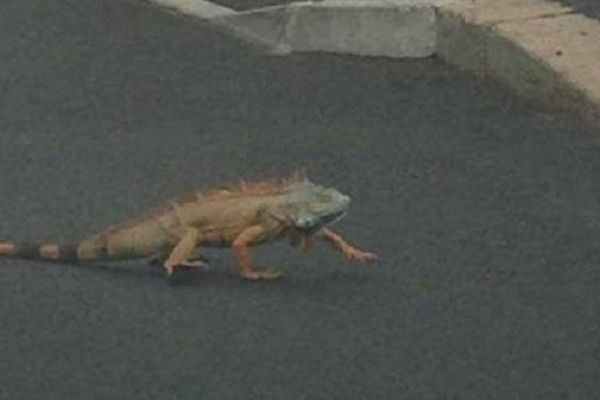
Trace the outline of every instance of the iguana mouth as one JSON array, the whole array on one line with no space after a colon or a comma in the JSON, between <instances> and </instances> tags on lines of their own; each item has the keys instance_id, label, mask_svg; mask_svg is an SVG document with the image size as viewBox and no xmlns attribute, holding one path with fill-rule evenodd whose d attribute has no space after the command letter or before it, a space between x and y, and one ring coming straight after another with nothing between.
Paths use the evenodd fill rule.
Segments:
<instances>
[{"instance_id":1,"label":"iguana mouth","mask_svg":"<svg viewBox=\"0 0 600 400\"><path fill-rule=\"evenodd\" d=\"M336 213L325 216L323 219L324 224L329 224L334 223L338 221L344 216L346 212L345 211L341 211Z\"/></svg>"},{"instance_id":2,"label":"iguana mouth","mask_svg":"<svg viewBox=\"0 0 600 400\"><path fill-rule=\"evenodd\" d=\"M336 213L327 215L320 218L318 223L311 226L296 226L296 229L301 232L305 235L311 235L315 233L320 230L323 226L332 224L340 220L344 216L345 212L343 211Z\"/></svg>"}]
</instances>

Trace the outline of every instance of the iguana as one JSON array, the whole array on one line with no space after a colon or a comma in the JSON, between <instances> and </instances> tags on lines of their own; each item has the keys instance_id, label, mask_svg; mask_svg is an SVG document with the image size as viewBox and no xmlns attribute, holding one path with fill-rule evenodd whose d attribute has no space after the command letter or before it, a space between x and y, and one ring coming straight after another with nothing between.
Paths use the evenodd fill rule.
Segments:
<instances>
[{"instance_id":1,"label":"iguana","mask_svg":"<svg viewBox=\"0 0 600 400\"><path fill-rule=\"evenodd\" d=\"M190 268L207 266L205 262L193 257L198 249L204 247L232 247L243 278L250 280L267 280L279 278L281 273L275 270L258 270L251 260L250 247L286 238L290 240L290 244L306 251L312 246L314 238L322 239L350 260L369 262L377 260L377 256L354 247L327 226L341 218L347 211L350 201L349 197L332 188L327 188L313 183L302 173L295 173L291 177L275 181L252 183L245 183L221 189L193 193L173 200L163 207L105 230L74 244L49 243L32 245L23 245L10 241L0 241L0 256L21 259L73 262L98 261L110 261L158 257L164 260L163 266L169 276L178 268Z\"/></svg>"}]
</instances>

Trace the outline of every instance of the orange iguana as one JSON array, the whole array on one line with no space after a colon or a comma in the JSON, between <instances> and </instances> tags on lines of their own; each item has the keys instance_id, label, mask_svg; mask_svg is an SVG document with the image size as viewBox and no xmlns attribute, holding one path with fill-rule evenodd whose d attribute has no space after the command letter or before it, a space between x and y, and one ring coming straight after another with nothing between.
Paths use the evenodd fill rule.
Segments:
<instances>
[{"instance_id":1,"label":"orange iguana","mask_svg":"<svg viewBox=\"0 0 600 400\"><path fill-rule=\"evenodd\" d=\"M198 192L172 201L166 206L98 233L74 245L50 243L38 245L20 245L11 241L0 241L0 256L22 259L78 262L102 260L108 261L157 257L166 258L163 265L169 276L179 267L203 267L205 263L192 257L197 249L203 247L233 247L242 278L252 280L265 280L279 278L282 273L272 270L257 270L250 259L250 247L272 241L288 238L291 244L306 250L312 246L313 238L321 238L349 259L363 262L377 260L376 254L362 251L352 246L326 226L342 217L349 206L350 198L334 189L322 187L311 182L302 174L297 173L290 178L275 182L241 184L236 187L206 192Z\"/></svg>"}]
</instances>

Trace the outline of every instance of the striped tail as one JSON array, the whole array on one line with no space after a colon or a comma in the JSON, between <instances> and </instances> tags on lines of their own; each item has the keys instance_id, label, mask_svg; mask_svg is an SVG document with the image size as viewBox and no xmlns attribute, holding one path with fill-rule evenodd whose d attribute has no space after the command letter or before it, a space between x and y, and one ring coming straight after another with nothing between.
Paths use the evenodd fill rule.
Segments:
<instances>
[{"instance_id":1,"label":"striped tail","mask_svg":"<svg viewBox=\"0 0 600 400\"><path fill-rule=\"evenodd\" d=\"M6 240L0 241L0 257L28 260L40 260L62 262L72 262L102 259L106 252L101 250L103 246L91 245L90 241L71 244L45 243L41 244L21 243Z\"/></svg>"}]
</instances>

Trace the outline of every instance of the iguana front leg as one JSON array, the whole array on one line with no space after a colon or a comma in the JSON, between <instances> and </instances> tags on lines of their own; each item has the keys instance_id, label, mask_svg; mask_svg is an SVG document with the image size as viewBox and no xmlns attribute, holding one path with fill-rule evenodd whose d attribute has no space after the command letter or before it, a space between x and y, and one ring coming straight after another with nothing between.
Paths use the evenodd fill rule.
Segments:
<instances>
[{"instance_id":1,"label":"iguana front leg","mask_svg":"<svg viewBox=\"0 0 600 400\"><path fill-rule=\"evenodd\" d=\"M250 247L251 246L264 240L267 233L265 229L261 225L256 225L245 229L237 236L232 245L238 263L240 268L241 275L244 279L253 280L270 280L279 278L282 276L281 272L272 270L270 271L257 271L251 260Z\"/></svg>"},{"instance_id":2,"label":"iguana front leg","mask_svg":"<svg viewBox=\"0 0 600 400\"><path fill-rule=\"evenodd\" d=\"M363 251L353 246L338 234L326 228L322 228L318 236L326 241L336 250L343 254L347 258L352 261L371 262L375 261L379 258L376 254Z\"/></svg>"},{"instance_id":3,"label":"iguana front leg","mask_svg":"<svg viewBox=\"0 0 600 400\"><path fill-rule=\"evenodd\" d=\"M175 268L180 267L200 268L208 265L201 260L191 261L187 258L193 253L197 246L199 238L199 233L197 229L189 228L182 237L182 238L171 252L164 264L164 267L170 277L173 273Z\"/></svg>"}]
</instances>

